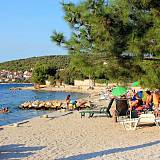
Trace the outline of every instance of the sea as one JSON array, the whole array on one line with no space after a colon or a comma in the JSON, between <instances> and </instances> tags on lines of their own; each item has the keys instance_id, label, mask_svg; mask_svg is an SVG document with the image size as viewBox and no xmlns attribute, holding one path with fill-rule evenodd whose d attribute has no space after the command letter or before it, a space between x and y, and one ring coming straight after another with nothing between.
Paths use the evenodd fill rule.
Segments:
<instances>
[{"instance_id":1,"label":"sea","mask_svg":"<svg viewBox=\"0 0 160 160\"><path fill-rule=\"evenodd\" d=\"M55 92L27 90L10 90L10 88L19 87L23 87L32 86L32 84L0 84L0 109L3 107L8 107L10 112L4 114L0 113L0 126L4 125L8 125L14 123L22 121L38 116L40 116L47 113L54 112L56 111L51 110L23 110L19 108L19 105L27 101L44 100L64 100L69 93L71 95L71 99L75 99L74 100L85 97L86 95L79 93L59 92Z\"/></svg>"}]
</instances>

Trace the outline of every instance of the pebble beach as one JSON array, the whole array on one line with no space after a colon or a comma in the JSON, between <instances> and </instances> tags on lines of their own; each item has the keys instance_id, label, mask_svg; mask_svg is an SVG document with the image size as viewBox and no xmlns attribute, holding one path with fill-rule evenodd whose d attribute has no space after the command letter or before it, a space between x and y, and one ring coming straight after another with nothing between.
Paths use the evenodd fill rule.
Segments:
<instances>
[{"instance_id":1,"label":"pebble beach","mask_svg":"<svg viewBox=\"0 0 160 160\"><path fill-rule=\"evenodd\" d=\"M20 159L27 160L86 160L90 159L95 160L156 160L160 159L160 130L157 126L151 125L147 125L140 127L134 131L126 131L121 123L115 123L113 118L109 118L101 116L95 116L92 118L85 117L81 118L79 111L63 112L65 111L57 111L53 113L49 113L48 118L43 117L39 117L33 118L19 124L19 126L10 125L6 126L1 126L0 133L0 160L16 160ZM95 90L84 90L84 93L89 93L90 96L86 97L86 99L95 101L96 105L107 105L107 101L99 101L99 94L98 96L99 89ZM72 89L73 93L76 90ZM115 109L113 105L112 110ZM82 88L78 91L81 92ZM56 88L57 91L60 90Z\"/></svg>"}]
</instances>

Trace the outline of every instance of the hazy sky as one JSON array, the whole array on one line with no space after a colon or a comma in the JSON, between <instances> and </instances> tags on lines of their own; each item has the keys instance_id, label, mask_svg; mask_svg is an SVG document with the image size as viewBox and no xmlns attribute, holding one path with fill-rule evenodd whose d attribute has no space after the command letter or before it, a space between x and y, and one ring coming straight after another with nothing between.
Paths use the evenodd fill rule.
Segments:
<instances>
[{"instance_id":1,"label":"hazy sky","mask_svg":"<svg viewBox=\"0 0 160 160\"><path fill-rule=\"evenodd\" d=\"M61 48L56 46L56 44L52 43L50 39L51 34L55 30L65 32L65 36L69 36L70 30L68 25L63 18L64 14L60 4L61 0L0 0L0 58L0 62L6 61L14 59L26 58L27 57L47 55L58 54L67 54L67 51ZM71 0L75 2L79 0Z\"/></svg>"}]
</instances>

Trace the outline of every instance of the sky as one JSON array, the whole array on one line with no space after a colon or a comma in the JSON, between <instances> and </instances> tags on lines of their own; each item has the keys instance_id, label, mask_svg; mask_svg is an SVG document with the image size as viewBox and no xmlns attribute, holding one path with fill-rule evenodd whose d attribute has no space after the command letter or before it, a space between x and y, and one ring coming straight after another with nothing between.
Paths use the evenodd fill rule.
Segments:
<instances>
[{"instance_id":1,"label":"sky","mask_svg":"<svg viewBox=\"0 0 160 160\"><path fill-rule=\"evenodd\" d=\"M64 49L51 42L50 36L52 35L53 31L64 32L66 37L70 36L71 31L68 25L64 20L64 15L61 4L60 5L61 0L0 0L0 58L0 62L36 56L53 55L62 54L67 54L67 50ZM79 0L72 0L73 3Z\"/></svg>"}]
</instances>

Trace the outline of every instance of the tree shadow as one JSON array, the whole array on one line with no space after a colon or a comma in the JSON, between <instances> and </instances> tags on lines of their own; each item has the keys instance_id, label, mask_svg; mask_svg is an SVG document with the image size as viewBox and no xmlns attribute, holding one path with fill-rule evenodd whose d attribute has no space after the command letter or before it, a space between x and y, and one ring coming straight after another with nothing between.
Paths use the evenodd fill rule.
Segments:
<instances>
[{"instance_id":1,"label":"tree shadow","mask_svg":"<svg viewBox=\"0 0 160 160\"><path fill-rule=\"evenodd\" d=\"M151 142L139 145L126 147L122 148L115 148L101 151L97 152L83 154L75 155L69 157L56 159L57 160L83 160L81 159L85 160L97 157L98 156L100 156L112 154L116 153L123 152L131 151L144 148L152 146L158 144L160 144L160 140L152 142Z\"/></svg>"},{"instance_id":2,"label":"tree shadow","mask_svg":"<svg viewBox=\"0 0 160 160\"><path fill-rule=\"evenodd\" d=\"M3 160L16 159L14 160L19 159L30 156L35 153L33 152L36 151L43 149L44 147L41 146L29 147L24 146L24 144L12 144L8 145L0 146L0 160Z\"/></svg>"}]
</instances>

